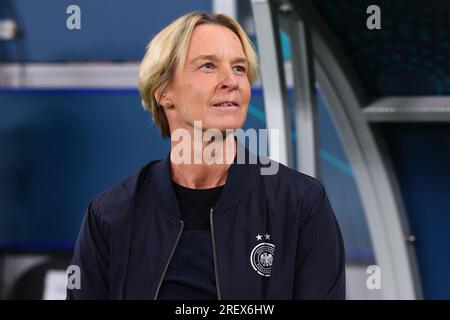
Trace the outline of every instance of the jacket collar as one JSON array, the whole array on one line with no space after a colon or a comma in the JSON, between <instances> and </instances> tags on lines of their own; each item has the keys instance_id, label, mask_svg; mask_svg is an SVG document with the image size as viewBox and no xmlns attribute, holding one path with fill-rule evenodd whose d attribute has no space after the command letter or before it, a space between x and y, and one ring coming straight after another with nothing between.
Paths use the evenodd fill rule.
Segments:
<instances>
[{"instance_id":1,"label":"jacket collar","mask_svg":"<svg viewBox=\"0 0 450 320\"><path fill-rule=\"evenodd\" d=\"M245 164L238 164L236 156L229 169L227 179L218 201L214 209L216 211L221 211L237 203L246 193L257 172L258 163L254 160L258 160L256 156L248 151L238 140L239 147L244 148L246 161ZM180 220L180 212L171 177L170 160L170 150L165 158L154 165L150 180L150 190L152 197L161 209L169 214L176 219Z\"/></svg>"}]
</instances>

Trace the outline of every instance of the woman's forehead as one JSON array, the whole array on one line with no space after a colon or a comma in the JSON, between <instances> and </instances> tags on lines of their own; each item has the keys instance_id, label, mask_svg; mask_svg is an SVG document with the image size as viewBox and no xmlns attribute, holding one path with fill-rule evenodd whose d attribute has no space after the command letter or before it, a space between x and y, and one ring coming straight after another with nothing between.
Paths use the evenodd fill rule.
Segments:
<instances>
[{"instance_id":1,"label":"woman's forehead","mask_svg":"<svg viewBox=\"0 0 450 320\"><path fill-rule=\"evenodd\" d=\"M201 55L220 54L221 52L226 53L231 51L236 52L233 54L240 54L245 57L240 39L234 32L225 26L210 24L205 24L196 27L193 32L188 50L188 56L191 58Z\"/></svg>"}]
</instances>

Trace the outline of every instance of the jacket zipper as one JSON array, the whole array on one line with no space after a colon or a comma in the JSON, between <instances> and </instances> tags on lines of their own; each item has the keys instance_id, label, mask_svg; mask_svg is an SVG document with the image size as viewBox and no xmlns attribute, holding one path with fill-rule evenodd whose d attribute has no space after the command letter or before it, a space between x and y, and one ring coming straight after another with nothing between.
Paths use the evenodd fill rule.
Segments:
<instances>
[{"instance_id":1,"label":"jacket zipper","mask_svg":"<svg viewBox=\"0 0 450 320\"><path fill-rule=\"evenodd\" d=\"M212 246L213 252L214 268L216 284L218 299L218 300L222 300L220 289L220 285L219 276L217 265L217 260L215 242L214 228L213 221L213 208L211 208L210 213L210 222L211 232Z\"/></svg>"},{"instance_id":2,"label":"jacket zipper","mask_svg":"<svg viewBox=\"0 0 450 320\"><path fill-rule=\"evenodd\" d=\"M171 261L177 246L182 233L184 228L184 222L181 220L180 219L181 224L181 228L179 232L175 243L173 247L167 262L164 269L163 273L161 277L156 291L154 296L154 300L157 300L158 295L163 281L170 263Z\"/></svg>"}]
</instances>

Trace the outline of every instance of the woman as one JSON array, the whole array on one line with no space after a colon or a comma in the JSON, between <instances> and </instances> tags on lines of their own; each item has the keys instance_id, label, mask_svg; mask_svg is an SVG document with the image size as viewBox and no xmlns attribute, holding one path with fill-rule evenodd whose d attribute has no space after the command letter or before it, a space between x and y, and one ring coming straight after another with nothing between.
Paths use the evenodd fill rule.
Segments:
<instances>
[{"instance_id":1,"label":"woman","mask_svg":"<svg viewBox=\"0 0 450 320\"><path fill-rule=\"evenodd\" d=\"M257 76L257 58L251 43L238 23L225 15L194 12L181 17L157 34L150 43L140 67L139 84L143 105L152 115L163 136L171 138L171 150L164 160L153 161L125 180L94 198L90 203L78 237L72 264L80 269L81 284L69 286L68 299L345 299L344 248L339 228L322 185L316 180L277 163L277 171L269 176L261 174L262 164L245 150L245 162L237 161L241 147L234 138L233 131L242 127L245 120L250 99L250 84Z\"/></svg>"}]
</instances>

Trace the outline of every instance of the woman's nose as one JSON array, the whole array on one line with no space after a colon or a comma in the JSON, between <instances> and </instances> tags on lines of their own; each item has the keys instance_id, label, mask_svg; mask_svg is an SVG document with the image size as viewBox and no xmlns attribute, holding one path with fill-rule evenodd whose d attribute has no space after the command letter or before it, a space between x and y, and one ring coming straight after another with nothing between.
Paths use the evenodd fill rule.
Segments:
<instances>
[{"instance_id":1,"label":"woman's nose","mask_svg":"<svg viewBox=\"0 0 450 320\"><path fill-rule=\"evenodd\" d=\"M222 79L219 85L221 89L225 89L234 90L238 88L239 88L239 83L235 75L231 72L226 72L228 73L224 74Z\"/></svg>"}]
</instances>

